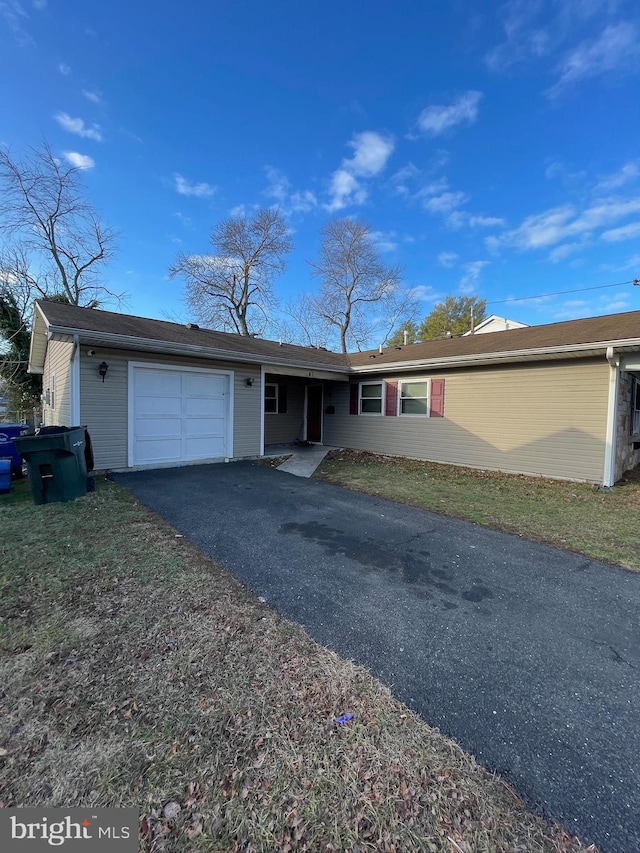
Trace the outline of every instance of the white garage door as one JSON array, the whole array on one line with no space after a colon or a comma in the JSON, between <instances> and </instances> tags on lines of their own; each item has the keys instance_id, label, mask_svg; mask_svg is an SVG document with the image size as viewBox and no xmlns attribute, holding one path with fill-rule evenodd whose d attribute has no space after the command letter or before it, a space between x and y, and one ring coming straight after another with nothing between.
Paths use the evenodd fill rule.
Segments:
<instances>
[{"instance_id":1,"label":"white garage door","mask_svg":"<svg viewBox=\"0 0 640 853\"><path fill-rule=\"evenodd\" d=\"M132 370L131 451L132 465L194 461L227 457L229 449L227 445L229 409L229 375L208 372L134 366Z\"/></svg>"}]
</instances>

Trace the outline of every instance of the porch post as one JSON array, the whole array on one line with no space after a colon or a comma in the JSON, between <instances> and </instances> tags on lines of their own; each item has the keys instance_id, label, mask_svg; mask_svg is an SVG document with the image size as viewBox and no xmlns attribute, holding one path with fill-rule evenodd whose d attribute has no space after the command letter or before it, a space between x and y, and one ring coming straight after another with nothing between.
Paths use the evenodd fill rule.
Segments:
<instances>
[{"instance_id":1,"label":"porch post","mask_svg":"<svg viewBox=\"0 0 640 853\"><path fill-rule=\"evenodd\" d=\"M614 485L616 477L616 447L618 412L619 382L619 370L620 358L615 352L613 347L607 347L606 356L610 368L609 379L608 406L606 432L603 486L610 487Z\"/></svg>"}]
</instances>

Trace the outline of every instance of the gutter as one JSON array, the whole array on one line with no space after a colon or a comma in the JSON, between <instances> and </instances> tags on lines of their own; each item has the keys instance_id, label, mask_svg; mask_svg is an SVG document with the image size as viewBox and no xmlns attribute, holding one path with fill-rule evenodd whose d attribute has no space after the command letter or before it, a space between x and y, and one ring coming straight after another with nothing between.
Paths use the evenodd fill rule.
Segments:
<instances>
[{"instance_id":1,"label":"gutter","mask_svg":"<svg viewBox=\"0 0 640 853\"><path fill-rule=\"evenodd\" d=\"M616 477L616 450L617 428L617 414L619 390L620 364L620 356L616 352L614 346L608 346L606 352L606 358L609 364L609 385L604 464L603 481L603 487L610 487L614 485Z\"/></svg>"},{"instance_id":2,"label":"gutter","mask_svg":"<svg viewBox=\"0 0 640 853\"><path fill-rule=\"evenodd\" d=\"M70 415L71 425L80 425L80 349L79 336L77 333L73 335L73 344L70 365Z\"/></svg>"},{"instance_id":3,"label":"gutter","mask_svg":"<svg viewBox=\"0 0 640 853\"><path fill-rule=\"evenodd\" d=\"M449 367L475 366L539 359L543 356L555 356L559 358L574 354L586 356L592 355L596 356L613 347L638 347L638 338L608 342L592 342L543 348L542 347L492 353L480 353L473 355L451 356L442 358L424 359L416 359L409 361L386 363L376 355L370 365L351 366L352 373L388 373L419 369L441 369Z\"/></svg>"}]
</instances>

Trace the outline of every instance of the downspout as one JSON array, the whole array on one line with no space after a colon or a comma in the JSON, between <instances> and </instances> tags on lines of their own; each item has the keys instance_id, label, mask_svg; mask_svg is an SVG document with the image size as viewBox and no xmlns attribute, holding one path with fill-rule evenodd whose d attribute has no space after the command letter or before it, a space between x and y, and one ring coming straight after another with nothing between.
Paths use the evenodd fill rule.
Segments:
<instances>
[{"instance_id":1,"label":"downspout","mask_svg":"<svg viewBox=\"0 0 640 853\"><path fill-rule=\"evenodd\" d=\"M79 334L73 334L73 346L71 360L70 391L71 391L70 412L71 426L76 426L80 425L80 353Z\"/></svg>"},{"instance_id":2,"label":"downspout","mask_svg":"<svg viewBox=\"0 0 640 853\"><path fill-rule=\"evenodd\" d=\"M610 487L614 485L616 477L616 449L619 384L619 371L620 357L615 352L614 348L610 346L606 351L606 358L610 366L609 381L608 408L605 447L603 486Z\"/></svg>"}]
</instances>

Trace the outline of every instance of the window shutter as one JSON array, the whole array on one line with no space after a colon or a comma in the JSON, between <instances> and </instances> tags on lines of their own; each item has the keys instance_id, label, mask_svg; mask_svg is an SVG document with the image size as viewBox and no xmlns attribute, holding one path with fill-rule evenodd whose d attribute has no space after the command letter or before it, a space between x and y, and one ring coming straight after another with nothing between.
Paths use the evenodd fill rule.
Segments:
<instances>
[{"instance_id":1,"label":"window shutter","mask_svg":"<svg viewBox=\"0 0 640 853\"><path fill-rule=\"evenodd\" d=\"M358 415L359 399L359 388L358 384L350 384L350 415Z\"/></svg>"},{"instance_id":2,"label":"window shutter","mask_svg":"<svg viewBox=\"0 0 640 853\"><path fill-rule=\"evenodd\" d=\"M386 395L385 416L397 416L397 405L398 381L386 381Z\"/></svg>"},{"instance_id":3,"label":"window shutter","mask_svg":"<svg viewBox=\"0 0 640 853\"><path fill-rule=\"evenodd\" d=\"M444 417L444 401L445 379L431 379L430 417Z\"/></svg>"},{"instance_id":4,"label":"window shutter","mask_svg":"<svg viewBox=\"0 0 640 853\"><path fill-rule=\"evenodd\" d=\"M279 383L278 390L278 413L287 413L287 386Z\"/></svg>"}]
</instances>

